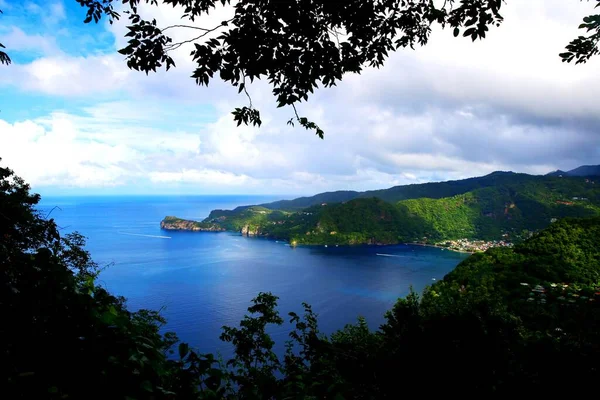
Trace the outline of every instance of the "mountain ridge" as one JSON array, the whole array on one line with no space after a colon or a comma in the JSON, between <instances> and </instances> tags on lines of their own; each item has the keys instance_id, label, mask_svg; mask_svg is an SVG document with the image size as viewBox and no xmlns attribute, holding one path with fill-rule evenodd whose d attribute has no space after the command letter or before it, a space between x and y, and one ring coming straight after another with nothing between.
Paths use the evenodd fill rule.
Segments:
<instances>
[{"instance_id":1,"label":"mountain ridge","mask_svg":"<svg viewBox=\"0 0 600 400\"><path fill-rule=\"evenodd\" d=\"M574 176L581 177L596 177L594 176L600 177L600 165L584 165L568 171L558 170L548 173L547 176L567 176L576 177Z\"/></svg>"},{"instance_id":2,"label":"mountain ridge","mask_svg":"<svg viewBox=\"0 0 600 400\"><path fill-rule=\"evenodd\" d=\"M528 174L517 173L510 171L496 171L480 177L475 177L458 180L409 184L395 186L385 189L370 190L361 192L357 191L333 191L320 193L312 196L306 196L289 200L281 200L273 202L259 204L259 206L274 210L293 211L324 203L337 203L352 200L356 198L363 198L376 197L389 202L394 202L402 200L422 197L433 198L437 198L448 197L478 188L492 186L515 175L522 176L533 176Z\"/></svg>"},{"instance_id":3,"label":"mountain ridge","mask_svg":"<svg viewBox=\"0 0 600 400\"><path fill-rule=\"evenodd\" d=\"M360 192L347 191L326 193L271 205L242 206L232 210L213 210L204 221L188 221L171 218L160 223L163 229L180 229L202 231L225 230L239 232L248 236L263 236L286 240L298 244L393 244L401 242L422 242L429 243L455 239L498 240L502 238L521 239L530 232L545 228L554 221L566 217L587 217L600 215L600 185L588 178L531 175L508 172L497 172L485 176L455 181L400 186L380 191ZM333 202L324 201L332 198L343 201ZM275 209L283 204L288 209ZM290 206L305 206L293 210Z\"/></svg>"}]
</instances>

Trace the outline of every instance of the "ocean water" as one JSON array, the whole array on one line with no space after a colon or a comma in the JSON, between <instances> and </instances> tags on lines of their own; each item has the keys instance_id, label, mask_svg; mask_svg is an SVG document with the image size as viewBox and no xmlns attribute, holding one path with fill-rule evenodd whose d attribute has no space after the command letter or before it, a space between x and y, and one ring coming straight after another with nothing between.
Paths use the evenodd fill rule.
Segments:
<instances>
[{"instance_id":1,"label":"ocean water","mask_svg":"<svg viewBox=\"0 0 600 400\"><path fill-rule=\"evenodd\" d=\"M164 215L172 215L192 219L204 219L212 209L267 202L275 198L251 196L153 196L107 197L44 197L39 208L56 220L63 232L78 231L88 238L87 248L97 262L106 267L98 280L114 294L125 296L131 309L159 309L168 320L167 330L175 331L181 339L204 352L219 352L226 356L232 350L218 339L223 325L237 325L246 312L252 298L262 291L269 291L279 296L280 311L284 317L290 311L301 311L301 302L308 302L319 316L321 331L330 333L356 321L357 316L364 316L371 327L376 329L384 320L384 314L398 298L406 295L411 285L419 291L452 270L466 255L433 248L411 245L339 247L310 246L293 248L282 242L259 238L247 238L234 233L162 231L159 224ZM288 324L270 330L281 350L290 328Z\"/></svg>"}]
</instances>

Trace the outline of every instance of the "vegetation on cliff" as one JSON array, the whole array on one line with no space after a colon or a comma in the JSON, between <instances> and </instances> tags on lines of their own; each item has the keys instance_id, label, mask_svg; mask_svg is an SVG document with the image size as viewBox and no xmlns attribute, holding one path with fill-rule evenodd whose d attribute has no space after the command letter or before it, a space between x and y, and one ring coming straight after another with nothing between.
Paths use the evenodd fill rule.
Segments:
<instances>
[{"instance_id":1,"label":"vegetation on cliff","mask_svg":"<svg viewBox=\"0 0 600 400\"><path fill-rule=\"evenodd\" d=\"M161 221L160 226L162 229L171 230L179 230L202 231L214 231L212 232L225 231L226 228L218 224L187 220L172 216L167 216Z\"/></svg>"},{"instance_id":2,"label":"vegetation on cliff","mask_svg":"<svg viewBox=\"0 0 600 400\"><path fill-rule=\"evenodd\" d=\"M296 211L272 209L270 205L238 207L234 210L214 210L201 224L208 226L219 226L227 230L288 240L298 244L390 244L416 241L429 243L463 238L470 239L493 240L504 238L515 241L528 237L529 232L545 228L554 220L569 217L584 217L600 215L600 185L593 180L579 177L536 176L499 172L482 177L456 181L403 186L375 192L364 192L382 196L387 199L410 197L393 203L374 197L361 197L367 194L358 194L356 198L338 203L321 203ZM312 202L315 198L303 198L286 202L271 203L279 206L292 207ZM355 192L335 192L342 198ZM410 196L426 196L416 198Z\"/></svg>"},{"instance_id":3,"label":"vegetation on cliff","mask_svg":"<svg viewBox=\"0 0 600 400\"><path fill-rule=\"evenodd\" d=\"M376 331L369 330L363 318L328 337L319 332L318 318L306 303L304 315L288 314L290 341L284 356L275 353L269 326L286 323L277 308L277 297L269 293L259 293L238 327L224 327L221 339L232 344L235 351L231 359L221 363L213 354L201 354L184 343L176 345L177 355L168 353L177 340L173 334L162 334L161 326L165 322L155 311L128 312L124 300L113 296L94 281L99 270L83 247L84 239L76 234L62 236L53 220L46 220L34 210L40 196L30 195L28 186L6 169L0 169L0 309L5 321L0 327L0 352L3 356L2 387L15 398L79 399L92 398L169 399L283 399L287 398L360 399L396 399L408 390L425 387L428 395L461 395L465 396L577 394L595 389L598 376L600 301L600 218L580 219L564 218L515 248L493 249L466 259L449 275L425 290L421 298L414 293L399 301L386 315L386 322ZM399 209L378 199L367 199L330 208L325 215L340 229L348 212L339 213L342 206L353 207L394 228ZM361 227L370 230L374 220Z\"/></svg>"}]
</instances>

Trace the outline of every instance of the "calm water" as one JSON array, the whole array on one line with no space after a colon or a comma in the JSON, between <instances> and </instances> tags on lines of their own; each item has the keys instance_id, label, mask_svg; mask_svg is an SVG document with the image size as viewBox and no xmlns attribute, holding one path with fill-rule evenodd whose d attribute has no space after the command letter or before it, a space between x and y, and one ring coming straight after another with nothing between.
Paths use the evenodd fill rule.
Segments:
<instances>
[{"instance_id":1,"label":"calm water","mask_svg":"<svg viewBox=\"0 0 600 400\"><path fill-rule=\"evenodd\" d=\"M383 322L383 315L398 297L406 295L411 285L418 290L442 277L464 259L465 255L432 248L405 245L378 247L305 247L291 248L284 243L265 239L246 238L236 234L160 231L159 222L165 215L175 215L183 218L202 219L213 209L265 202L272 198L243 196L139 197L44 197L40 208L46 212L55 207L51 214L64 232L76 230L88 237L88 249L98 263L111 266L101 273L100 281L113 293L127 297L131 309L145 308L162 309L169 322L168 329L176 331L180 338L205 351L230 352L218 339L222 325L236 325L243 316L252 298L260 291L270 291L279 296L281 312L300 311L301 302L308 302L319 315L323 332L331 332L355 321L358 314L366 317L369 325L375 328ZM283 343L289 327L273 329L273 335Z\"/></svg>"}]
</instances>

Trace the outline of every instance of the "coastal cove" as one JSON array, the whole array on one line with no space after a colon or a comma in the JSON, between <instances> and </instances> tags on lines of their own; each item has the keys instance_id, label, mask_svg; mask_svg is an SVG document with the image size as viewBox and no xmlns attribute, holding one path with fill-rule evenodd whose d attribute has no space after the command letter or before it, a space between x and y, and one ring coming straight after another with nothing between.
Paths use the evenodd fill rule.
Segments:
<instances>
[{"instance_id":1,"label":"coastal cove","mask_svg":"<svg viewBox=\"0 0 600 400\"><path fill-rule=\"evenodd\" d=\"M216 208L232 208L252 202L269 201L245 196L219 197L214 196L100 197L44 198L40 208L45 214L57 205L51 215L65 231L78 231L88 237L87 247L96 261L107 267L100 275L99 283L118 295L126 296L130 309L150 308L159 309L169 322L166 329L176 331L181 339L204 351L228 350L218 338L223 325L238 325L252 299L259 291L270 291L279 296L281 312L300 311L302 301L311 304L320 317L322 331L329 333L355 321L357 316L363 315L371 328L377 328L383 321L383 315L399 297L405 296L412 285L419 292L427 285L441 279L468 255L429 247L410 245L366 246L299 246L295 248L274 240L243 237L240 233L222 232L204 233L160 230L159 222L164 215L174 212L192 219L201 219ZM283 344L290 327L286 324L272 334Z\"/></svg>"},{"instance_id":2,"label":"coastal cove","mask_svg":"<svg viewBox=\"0 0 600 400\"><path fill-rule=\"evenodd\" d=\"M390 245L402 243L415 243L435 245L454 250L470 252L481 252L493 247L509 247L530 237L536 232L565 217L588 217L600 215L600 192L593 178L552 176L539 176L498 171L485 176L454 181L398 186L378 191L364 192L327 192L308 197L265 203L251 203L231 209L214 209L204 220L187 219L170 212L159 224L165 230L206 231L223 231L238 232L244 235L286 240L292 245Z\"/></svg>"}]
</instances>

